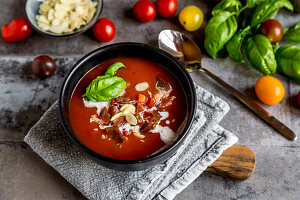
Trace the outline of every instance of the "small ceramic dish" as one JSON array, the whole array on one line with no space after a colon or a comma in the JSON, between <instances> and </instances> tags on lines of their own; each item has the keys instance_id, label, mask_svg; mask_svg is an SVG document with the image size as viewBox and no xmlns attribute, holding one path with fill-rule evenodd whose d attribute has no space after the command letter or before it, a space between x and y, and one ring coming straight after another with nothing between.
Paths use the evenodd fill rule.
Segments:
<instances>
[{"instance_id":1,"label":"small ceramic dish","mask_svg":"<svg viewBox=\"0 0 300 200\"><path fill-rule=\"evenodd\" d=\"M48 31L46 31L42 29L38 26L36 16L39 15L39 10L40 4L45 0L27 0L25 7L26 18L32 27L33 29L42 34L57 37L61 37L70 36L82 33L92 27L97 20L102 10L103 6L103 0L91 0L99 3L97 5L96 7L96 11L94 16L92 20L87 24L71 32L67 32L59 34Z\"/></svg>"}]
</instances>

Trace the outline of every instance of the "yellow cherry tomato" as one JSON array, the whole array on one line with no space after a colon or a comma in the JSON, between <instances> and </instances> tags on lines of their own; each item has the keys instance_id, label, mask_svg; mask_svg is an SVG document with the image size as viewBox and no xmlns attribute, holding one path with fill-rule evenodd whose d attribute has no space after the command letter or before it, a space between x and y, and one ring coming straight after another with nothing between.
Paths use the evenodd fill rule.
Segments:
<instances>
[{"instance_id":1,"label":"yellow cherry tomato","mask_svg":"<svg viewBox=\"0 0 300 200\"><path fill-rule=\"evenodd\" d=\"M188 31L195 31L200 28L203 22L203 17L204 19L203 13L198 7L194 6L188 6L184 8L183 8L179 14L179 21L182 26Z\"/></svg>"},{"instance_id":2,"label":"yellow cherry tomato","mask_svg":"<svg viewBox=\"0 0 300 200\"><path fill-rule=\"evenodd\" d=\"M265 76L258 79L255 85L255 91L258 98L264 103L268 105L273 105L278 103L283 99L285 92L284 86L282 84L279 80L271 76Z\"/></svg>"}]
</instances>

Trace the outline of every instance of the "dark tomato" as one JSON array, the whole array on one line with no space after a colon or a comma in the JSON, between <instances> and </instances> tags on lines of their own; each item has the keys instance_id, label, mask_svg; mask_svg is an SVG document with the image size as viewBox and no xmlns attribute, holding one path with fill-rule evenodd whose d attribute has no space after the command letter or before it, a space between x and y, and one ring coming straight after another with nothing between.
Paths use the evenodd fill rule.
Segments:
<instances>
[{"instance_id":1,"label":"dark tomato","mask_svg":"<svg viewBox=\"0 0 300 200\"><path fill-rule=\"evenodd\" d=\"M134 6L133 11L135 16L139 21L144 22L148 22L152 20L156 17L156 9L154 5L151 1L147 0L139 0Z\"/></svg>"},{"instance_id":2,"label":"dark tomato","mask_svg":"<svg viewBox=\"0 0 300 200\"><path fill-rule=\"evenodd\" d=\"M260 28L260 32L268 38L271 42L271 43L275 43L280 42L283 36L283 29L281 25L277 20L273 19L269 19L262 23Z\"/></svg>"},{"instance_id":3,"label":"dark tomato","mask_svg":"<svg viewBox=\"0 0 300 200\"><path fill-rule=\"evenodd\" d=\"M157 10L158 14L162 17L169 18L167 17L171 17L176 13L178 5L177 0L157 0L156 2Z\"/></svg>"},{"instance_id":4,"label":"dark tomato","mask_svg":"<svg viewBox=\"0 0 300 200\"><path fill-rule=\"evenodd\" d=\"M112 21L106 18L100 18L96 23L93 28L93 32L95 36L99 41L103 42L107 42L113 40L115 36L116 32L115 26L114 25Z\"/></svg>"},{"instance_id":5,"label":"dark tomato","mask_svg":"<svg viewBox=\"0 0 300 200\"><path fill-rule=\"evenodd\" d=\"M17 42L22 40L26 38L31 34L32 30L31 26L29 24L25 18L17 18L13 20L8 24L4 25L3 25L1 30L2 32L2 37L5 42L9 42L9 43L13 42Z\"/></svg>"},{"instance_id":6,"label":"dark tomato","mask_svg":"<svg viewBox=\"0 0 300 200\"><path fill-rule=\"evenodd\" d=\"M297 96L297 101L299 108L300 106L300 91Z\"/></svg>"},{"instance_id":7,"label":"dark tomato","mask_svg":"<svg viewBox=\"0 0 300 200\"><path fill-rule=\"evenodd\" d=\"M31 68L34 75L39 78L44 79L51 76L55 71L56 69L56 65L54 61L51 57L45 55L41 55L41 56L36 57L33 61L31 65Z\"/></svg>"},{"instance_id":8,"label":"dark tomato","mask_svg":"<svg viewBox=\"0 0 300 200\"><path fill-rule=\"evenodd\" d=\"M299 13L300 13L300 0L292 0L292 2L294 6L295 11Z\"/></svg>"}]
</instances>

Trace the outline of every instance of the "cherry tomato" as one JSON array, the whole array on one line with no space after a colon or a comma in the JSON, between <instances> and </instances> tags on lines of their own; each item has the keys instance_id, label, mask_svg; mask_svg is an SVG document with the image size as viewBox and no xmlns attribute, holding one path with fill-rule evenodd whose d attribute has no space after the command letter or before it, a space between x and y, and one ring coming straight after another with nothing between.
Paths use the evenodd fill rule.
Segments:
<instances>
[{"instance_id":1,"label":"cherry tomato","mask_svg":"<svg viewBox=\"0 0 300 200\"><path fill-rule=\"evenodd\" d=\"M178 4L177 0L157 0L156 3L157 11L160 16L166 18L172 17L176 12L177 10Z\"/></svg>"},{"instance_id":2,"label":"cherry tomato","mask_svg":"<svg viewBox=\"0 0 300 200\"><path fill-rule=\"evenodd\" d=\"M49 77L54 73L56 69L56 65L54 61L51 57L45 55L41 55L41 56L36 57L33 61L31 65L31 68L34 75L39 78L44 79Z\"/></svg>"},{"instance_id":3,"label":"cherry tomato","mask_svg":"<svg viewBox=\"0 0 300 200\"><path fill-rule=\"evenodd\" d=\"M264 103L268 105L272 105L276 104L282 100L284 96L285 92L284 86L282 84L279 80L271 76L265 76L258 79L255 85L255 91L258 98Z\"/></svg>"},{"instance_id":4,"label":"cherry tomato","mask_svg":"<svg viewBox=\"0 0 300 200\"><path fill-rule=\"evenodd\" d=\"M283 29L281 25L277 20L273 19L269 19L262 23L260 28L260 32L264 35L269 39L271 43L275 43L280 42L283 36Z\"/></svg>"},{"instance_id":5,"label":"cherry tomato","mask_svg":"<svg viewBox=\"0 0 300 200\"><path fill-rule=\"evenodd\" d=\"M13 20L8 24L2 26L2 37L4 41L9 43L16 42L20 41L26 38L31 34L32 30L31 26L29 24L25 18L17 18Z\"/></svg>"},{"instance_id":6,"label":"cherry tomato","mask_svg":"<svg viewBox=\"0 0 300 200\"><path fill-rule=\"evenodd\" d=\"M93 32L95 36L99 41L103 42L107 42L113 40L115 36L116 32L115 26L114 25L112 21L106 18L100 18L96 23L93 28Z\"/></svg>"},{"instance_id":7,"label":"cherry tomato","mask_svg":"<svg viewBox=\"0 0 300 200\"><path fill-rule=\"evenodd\" d=\"M300 0L292 0L291 2L293 3L295 11L298 13L300 13Z\"/></svg>"},{"instance_id":8,"label":"cherry tomato","mask_svg":"<svg viewBox=\"0 0 300 200\"><path fill-rule=\"evenodd\" d=\"M299 108L300 106L300 91L297 96L297 101Z\"/></svg>"},{"instance_id":9,"label":"cherry tomato","mask_svg":"<svg viewBox=\"0 0 300 200\"><path fill-rule=\"evenodd\" d=\"M153 3L149 0L139 0L134 6L133 11L135 16L139 21L144 22L148 22L152 20L156 17L156 9Z\"/></svg>"},{"instance_id":10,"label":"cherry tomato","mask_svg":"<svg viewBox=\"0 0 300 200\"><path fill-rule=\"evenodd\" d=\"M182 26L188 31L195 31L200 28L203 22L203 17L204 19L203 13L198 7L194 6L188 6L184 8L183 8L179 14L179 21Z\"/></svg>"}]
</instances>

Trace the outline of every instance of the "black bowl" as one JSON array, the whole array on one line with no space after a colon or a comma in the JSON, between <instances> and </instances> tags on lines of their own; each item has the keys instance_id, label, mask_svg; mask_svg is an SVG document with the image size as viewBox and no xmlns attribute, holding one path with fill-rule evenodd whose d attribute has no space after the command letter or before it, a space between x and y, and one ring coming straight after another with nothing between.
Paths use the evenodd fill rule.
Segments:
<instances>
[{"instance_id":1,"label":"black bowl","mask_svg":"<svg viewBox=\"0 0 300 200\"><path fill-rule=\"evenodd\" d=\"M82 58L76 63L67 76L63 84L59 99L59 105L60 115L64 129L76 145L89 156L105 167L117 170L126 171L132 171L141 170L152 167L166 160L175 153L186 137L195 114L196 104L196 96L193 82L189 74L183 66L171 55L155 47L146 44L138 43L117 43L94 50ZM82 77L92 68L102 62L110 58L116 57L118 56L129 56L145 58L158 64L174 76L178 81L183 89L187 104L185 105L187 111L183 128L178 138L166 148L159 152L148 157L136 160L123 160L110 158L99 154L90 149L78 140L72 130L69 119L69 102L74 89Z\"/></svg>"}]
</instances>

